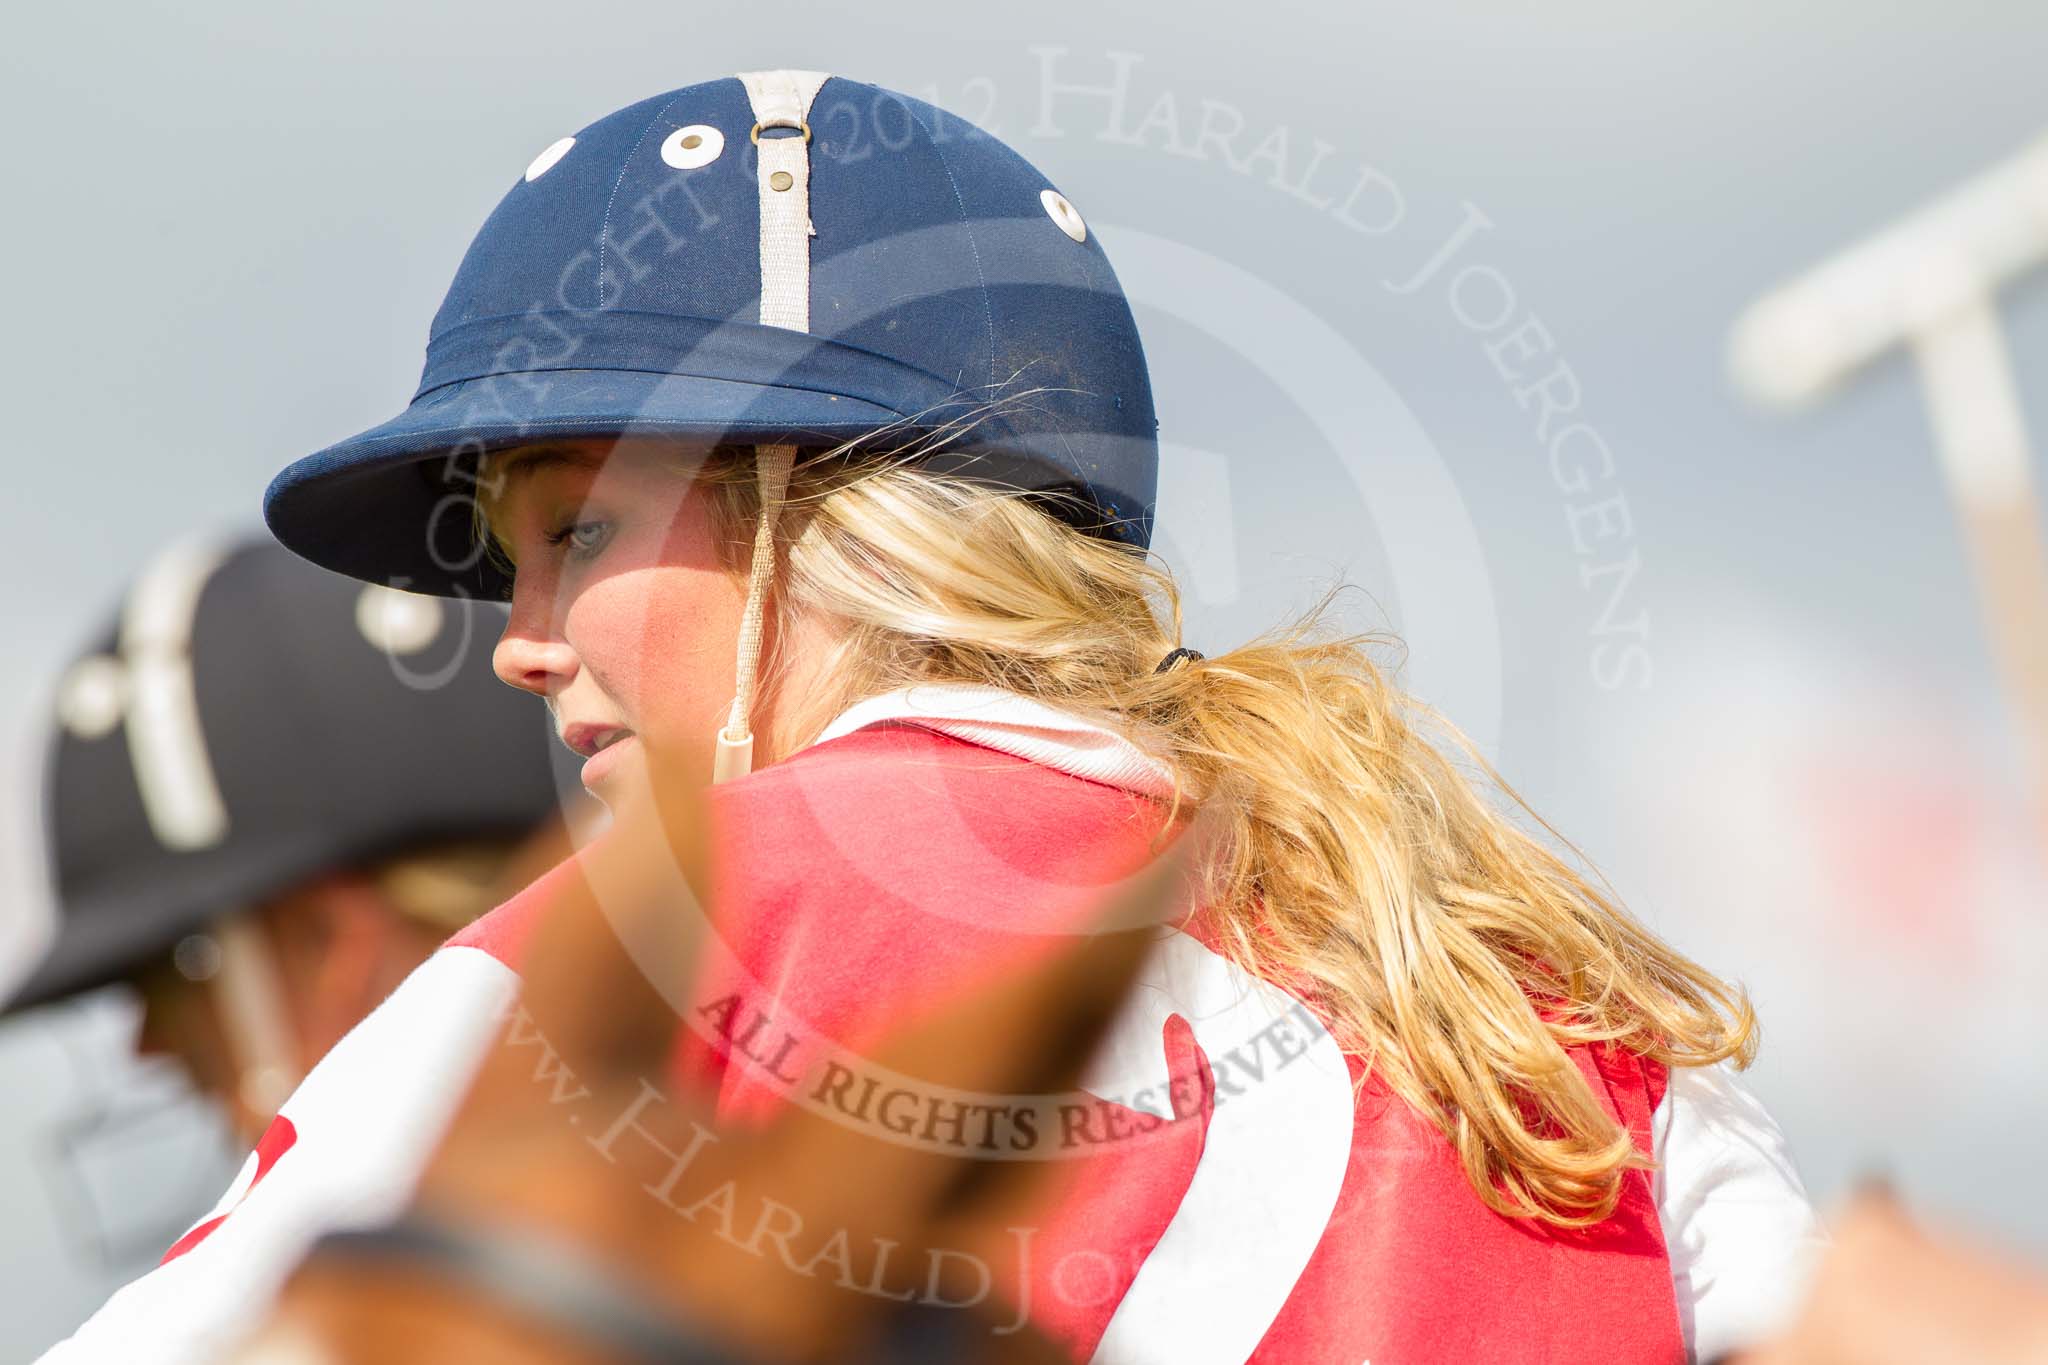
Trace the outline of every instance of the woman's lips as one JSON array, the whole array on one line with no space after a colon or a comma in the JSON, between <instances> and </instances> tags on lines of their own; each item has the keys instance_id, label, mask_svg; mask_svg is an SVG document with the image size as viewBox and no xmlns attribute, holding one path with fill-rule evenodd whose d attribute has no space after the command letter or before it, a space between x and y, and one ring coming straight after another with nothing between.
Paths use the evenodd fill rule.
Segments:
<instances>
[{"instance_id":1,"label":"woman's lips","mask_svg":"<svg viewBox=\"0 0 2048 1365\"><path fill-rule=\"evenodd\" d=\"M581 783L587 788L593 788L618 764L620 752L636 735L627 727L577 723L562 728L561 737L566 746L586 759L581 771Z\"/></svg>"},{"instance_id":2,"label":"woman's lips","mask_svg":"<svg viewBox=\"0 0 2048 1365\"><path fill-rule=\"evenodd\" d=\"M563 727L561 734L562 742L573 751L587 759L592 757L611 745L633 734L627 727L579 723Z\"/></svg>"},{"instance_id":3,"label":"woman's lips","mask_svg":"<svg viewBox=\"0 0 2048 1365\"><path fill-rule=\"evenodd\" d=\"M613 732L586 760L581 769L580 780L585 788L594 790L620 763L623 756L635 747L638 738L630 731L621 729Z\"/></svg>"}]
</instances>

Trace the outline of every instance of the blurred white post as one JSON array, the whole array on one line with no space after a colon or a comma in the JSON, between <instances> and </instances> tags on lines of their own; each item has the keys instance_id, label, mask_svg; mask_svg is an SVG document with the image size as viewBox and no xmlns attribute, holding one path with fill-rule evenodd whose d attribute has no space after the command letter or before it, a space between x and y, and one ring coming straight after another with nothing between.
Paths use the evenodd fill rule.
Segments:
<instances>
[{"instance_id":1,"label":"blurred white post","mask_svg":"<svg viewBox=\"0 0 2048 1365\"><path fill-rule=\"evenodd\" d=\"M2044 818L2048 818L2048 562L2022 412L1999 319L1989 298L1959 310L1913 339L1946 482L1955 501L1982 601L1992 651L2033 761L2032 773Z\"/></svg>"},{"instance_id":2,"label":"blurred white post","mask_svg":"<svg viewBox=\"0 0 2048 1365\"><path fill-rule=\"evenodd\" d=\"M1731 371L1749 397L1784 408L1809 403L1896 344L1909 348L1918 363L1942 471L1970 557L1995 665L2022 738L2044 849L2048 851L2048 556L2025 425L1994 298L2002 285L2048 262L2048 139L1757 301L1738 320L1732 337Z\"/></svg>"}]
</instances>

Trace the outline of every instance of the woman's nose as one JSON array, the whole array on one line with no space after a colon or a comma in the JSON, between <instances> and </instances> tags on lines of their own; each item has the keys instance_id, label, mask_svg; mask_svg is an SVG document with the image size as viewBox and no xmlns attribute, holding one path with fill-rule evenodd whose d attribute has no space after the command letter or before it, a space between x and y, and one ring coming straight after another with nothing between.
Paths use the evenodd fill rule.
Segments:
<instances>
[{"instance_id":1,"label":"woman's nose","mask_svg":"<svg viewBox=\"0 0 2048 1365\"><path fill-rule=\"evenodd\" d=\"M559 635L527 628L515 612L493 651L493 664L497 677L510 685L546 698L561 690L576 676L577 660L574 651Z\"/></svg>"}]
</instances>

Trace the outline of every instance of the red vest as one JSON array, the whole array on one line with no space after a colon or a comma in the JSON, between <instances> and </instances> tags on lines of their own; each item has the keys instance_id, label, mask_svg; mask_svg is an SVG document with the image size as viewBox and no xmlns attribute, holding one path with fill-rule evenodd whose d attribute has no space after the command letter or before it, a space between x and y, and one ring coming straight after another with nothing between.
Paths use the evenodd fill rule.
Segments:
<instances>
[{"instance_id":1,"label":"red vest","mask_svg":"<svg viewBox=\"0 0 2048 1365\"><path fill-rule=\"evenodd\" d=\"M1257 1362L1550 1362L1667 1364L1684 1359L1671 1274L1647 1172L1629 1172L1618 1211L1597 1228L1575 1233L1495 1215L1476 1198L1454 1153L1436 1131L1374 1081L1336 1112L1348 1135L1280 1128L1244 1100L1301 1058L1316 1027L1281 1025L1205 1050L1203 1012L1170 999L1136 1020L1175 1083L1146 1098L1121 1093L1064 1116L1056 1204L996 1275L996 1291L1086 1361L1111 1330L1117 1359L1187 1359L1175 1341L1242 1341ZM725 1115L764 1113L786 1100L775 1078L801 1076L833 1045L855 1053L1053 947L1097 912L1106 883L1141 866L1162 812L1147 798L919 728L888 724L823 743L713 792L723 927L734 962L705 987L699 1022L730 1040L725 1055L688 1033L686 1068L715 1082ZM1663 1067L1614 1049L1574 1053L1600 1100L1648 1153ZM515 963L545 881L453 939ZM896 1117L946 1141L1020 1142L1000 1115L934 1115L910 1099ZM1208 980L1223 969L1207 948L1184 942L1182 980ZM844 1084L830 1099L871 1119L889 1101ZM1336 1165L1314 1190L1300 1168L1312 1150ZM1206 1162L1201 1214L1183 1209ZM1273 1257L1298 1246L1275 1279Z\"/></svg>"}]
</instances>

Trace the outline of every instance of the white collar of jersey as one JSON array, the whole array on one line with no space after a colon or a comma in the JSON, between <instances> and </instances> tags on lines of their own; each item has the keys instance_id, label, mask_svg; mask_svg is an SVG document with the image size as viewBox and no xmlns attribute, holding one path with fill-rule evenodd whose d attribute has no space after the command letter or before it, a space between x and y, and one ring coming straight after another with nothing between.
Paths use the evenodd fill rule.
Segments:
<instances>
[{"instance_id":1,"label":"white collar of jersey","mask_svg":"<svg viewBox=\"0 0 2048 1365\"><path fill-rule=\"evenodd\" d=\"M866 699L843 712L815 741L821 743L885 721L912 724L1079 776L1155 798L1170 798L1175 786L1168 766L1111 728L1013 692L980 684L937 683L917 685Z\"/></svg>"}]
</instances>

